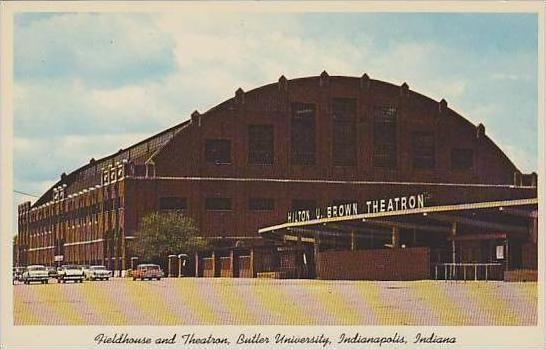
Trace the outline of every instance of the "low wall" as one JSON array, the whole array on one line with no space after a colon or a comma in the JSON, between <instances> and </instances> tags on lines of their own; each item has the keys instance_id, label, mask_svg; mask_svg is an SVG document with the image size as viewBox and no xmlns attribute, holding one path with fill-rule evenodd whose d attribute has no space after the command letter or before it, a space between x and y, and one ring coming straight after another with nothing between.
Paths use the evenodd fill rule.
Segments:
<instances>
[{"instance_id":1,"label":"low wall","mask_svg":"<svg viewBox=\"0 0 546 349\"><path fill-rule=\"evenodd\" d=\"M538 257L537 244L529 243L527 243L522 245L522 265L523 269L532 269L536 270L538 266Z\"/></svg>"},{"instance_id":2,"label":"low wall","mask_svg":"<svg viewBox=\"0 0 546 349\"><path fill-rule=\"evenodd\" d=\"M325 251L318 254L318 266L317 275L319 279L358 280L409 280L430 279L430 252L428 248L422 247L410 248L367 250L343 251Z\"/></svg>"},{"instance_id":3,"label":"low wall","mask_svg":"<svg viewBox=\"0 0 546 349\"><path fill-rule=\"evenodd\" d=\"M504 280L510 282L521 282L532 281L536 282L538 279L538 274L537 270L534 270L522 269L520 270L515 270L505 271L504 274Z\"/></svg>"}]
</instances>

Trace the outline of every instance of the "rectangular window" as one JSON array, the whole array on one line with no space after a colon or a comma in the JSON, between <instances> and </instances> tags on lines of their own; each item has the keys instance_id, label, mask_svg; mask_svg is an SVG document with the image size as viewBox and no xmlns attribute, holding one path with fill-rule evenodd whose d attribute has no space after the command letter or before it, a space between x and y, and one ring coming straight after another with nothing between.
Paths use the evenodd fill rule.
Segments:
<instances>
[{"instance_id":1,"label":"rectangular window","mask_svg":"<svg viewBox=\"0 0 546 349\"><path fill-rule=\"evenodd\" d=\"M254 211L270 211L274 210L275 206L275 202L273 199L263 198L250 198L249 201L249 210Z\"/></svg>"},{"instance_id":2,"label":"rectangular window","mask_svg":"<svg viewBox=\"0 0 546 349\"><path fill-rule=\"evenodd\" d=\"M397 109L394 107L377 106L372 108L374 124L374 128L373 132L374 136L373 159L374 166L386 168L395 168L397 159L396 155L397 151L396 133L397 113Z\"/></svg>"},{"instance_id":3,"label":"rectangular window","mask_svg":"<svg viewBox=\"0 0 546 349\"><path fill-rule=\"evenodd\" d=\"M273 164L274 156L274 129L272 125L248 125L248 164Z\"/></svg>"},{"instance_id":4,"label":"rectangular window","mask_svg":"<svg viewBox=\"0 0 546 349\"><path fill-rule=\"evenodd\" d=\"M231 210L231 199L229 198L206 198L205 203L205 209L208 210L215 210L222 211Z\"/></svg>"},{"instance_id":5,"label":"rectangular window","mask_svg":"<svg viewBox=\"0 0 546 349\"><path fill-rule=\"evenodd\" d=\"M210 163L221 164L231 164L231 141L224 139L207 139L205 142L205 158L206 162Z\"/></svg>"},{"instance_id":6,"label":"rectangular window","mask_svg":"<svg viewBox=\"0 0 546 349\"><path fill-rule=\"evenodd\" d=\"M296 199L292 200L292 206L291 210L293 211L300 210L313 210L317 207L316 205L316 201L314 200L299 199Z\"/></svg>"},{"instance_id":7,"label":"rectangular window","mask_svg":"<svg viewBox=\"0 0 546 349\"><path fill-rule=\"evenodd\" d=\"M315 117L316 109L314 104L300 103L292 103L291 108L291 163L297 165L311 165L315 164Z\"/></svg>"},{"instance_id":8,"label":"rectangular window","mask_svg":"<svg viewBox=\"0 0 546 349\"><path fill-rule=\"evenodd\" d=\"M412 137L413 149L413 168L418 169L433 169L435 166L435 145L434 134L431 132L414 132Z\"/></svg>"},{"instance_id":9,"label":"rectangular window","mask_svg":"<svg viewBox=\"0 0 546 349\"><path fill-rule=\"evenodd\" d=\"M352 98L334 98L332 104L333 136L332 134L333 142L332 153L333 165L346 166L353 166L356 162L356 99Z\"/></svg>"},{"instance_id":10,"label":"rectangular window","mask_svg":"<svg viewBox=\"0 0 546 349\"><path fill-rule=\"evenodd\" d=\"M178 197L163 197L159 199L159 206L160 210L186 210L187 208L187 202L186 198Z\"/></svg>"},{"instance_id":11,"label":"rectangular window","mask_svg":"<svg viewBox=\"0 0 546 349\"><path fill-rule=\"evenodd\" d=\"M451 156L451 165L453 170L468 170L473 168L473 149L462 149L452 149Z\"/></svg>"}]
</instances>

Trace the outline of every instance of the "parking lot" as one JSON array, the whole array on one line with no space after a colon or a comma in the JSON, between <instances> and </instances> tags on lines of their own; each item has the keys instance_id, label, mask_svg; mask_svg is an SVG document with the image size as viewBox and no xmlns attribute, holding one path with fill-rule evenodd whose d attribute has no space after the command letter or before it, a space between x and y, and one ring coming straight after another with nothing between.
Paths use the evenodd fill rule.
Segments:
<instances>
[{"instance_id":1,"label":"parking lot","mask_svg":"<svg viewBox=\"0 0 546 349\"><path fill-rule=\"evenodd\" d=\"M14 324L19 325L260 325L274 324L300 325L535 325L537 320L537 283L476 282L456 283L430 280L409 282L298 280L216 278L165 278L160 281L133 281L129 279L114 278L108 281L59 284L52 281L48 284L14 285Z\"/></svg>"}]
</instances>

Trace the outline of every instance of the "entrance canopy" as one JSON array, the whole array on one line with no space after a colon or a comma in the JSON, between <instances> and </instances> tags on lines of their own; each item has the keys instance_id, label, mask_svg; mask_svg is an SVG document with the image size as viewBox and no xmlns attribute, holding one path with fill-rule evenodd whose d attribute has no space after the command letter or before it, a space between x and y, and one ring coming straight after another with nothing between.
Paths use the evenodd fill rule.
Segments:
<instances>
[{"instance_id":1,"label":"entrance canopy","mask_svg":"<svg viewBox=\"0 0 546 349\"><path fill-rule=\"evenodd\" d=\"M401 242L393 235L400 229L414 233L413 242L415 242L415 235L419 234L422 239L430 240L436 237L451 240L482 240L505 239L509 237L528 239L536 243L536 229L530 222L536 221L538 202L537 198L446 205L423 207L395 211L373 212L337 217L328 217L299 221L293 221L259 229L259 234L266 238L289 241L300 241L304 243L316 243L315 239L320 239L322 243L329 240L333 241L351 236L355 239L370 237L378 242L384 237L386 247L396 247Z\"/></svg>"}]
</instances>

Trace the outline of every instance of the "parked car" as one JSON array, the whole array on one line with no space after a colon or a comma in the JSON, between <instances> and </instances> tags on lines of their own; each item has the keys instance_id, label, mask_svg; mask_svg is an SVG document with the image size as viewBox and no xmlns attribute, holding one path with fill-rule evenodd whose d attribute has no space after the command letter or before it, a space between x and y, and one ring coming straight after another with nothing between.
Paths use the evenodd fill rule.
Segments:
<instances>
[{"instance_id":1,"label":"parked car","mask_svg":"<svg viewBox=\"0 0 546 349\"><path fill-rule=\"evenodd\" d=\"M32 282L40 282L44 284L48 283L49 278L47 270L45 266L41 265L29 265L26 269L22 276L22 280L25 284L29 284Z\"/></svg>"},{"instance_id":2,"label":"parked car","mask_svg":"<svg viewBox=\"0 0 546 349\"><path fill-rule=\"evenodd\" d=\"M74 281L74 283L78 282L82 283L85 277L84 272L80 266L76 265L62 265L58 270L58 276L57 278L59 283L66 283L66 281Z\"/></svg>"},{"instance_id":3,"label":"parked car","mask_svg":"<svg viewBox=\"0 0 546 349\"><path fill-rule=\"evenodd\" d=\"M56 267L47 267L48 273L49 278L57 278L58 274L57 269Z\"/></svg>"},{"instance_id":4,"label":"parked car","mask_svg":"<svg viewBox=\"0 0 546 349\"><path fill-rule=\"evenodd\" d=\"M12 277L13 275L13 283L15 283L15 281L22 281L23 272L24 273L26 268L24 267L14 267Z\"/></svg>"},{"instance_id":5,"label":"parked car","mask_svg":"<svg viewBox=\"0 0 546 349\"><path fill-rule=\"evenodd\" d=\"M132 273L133 281L138 279L143 280L147 279L151 280L155 278L155 279L160 280L164 275L163 271L162 271L160 266L155 264L139 264L136 269Z\"/></svg>"},{"instance_id":6,"label":"parked car","mask_svg":"<svg viewBox=\"0 0 546 349\"><path fill-rule=\"evenodd\" d=\"M107 267L100 265L93 265L95 266L91 266L87 269L83 271L87 280L108 280L112 276L112 272L109 270L105 268Z\"/></svg>"}]
</instances>

